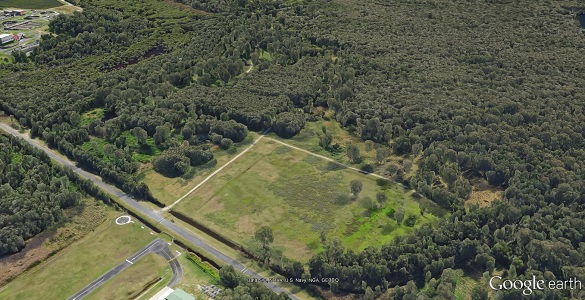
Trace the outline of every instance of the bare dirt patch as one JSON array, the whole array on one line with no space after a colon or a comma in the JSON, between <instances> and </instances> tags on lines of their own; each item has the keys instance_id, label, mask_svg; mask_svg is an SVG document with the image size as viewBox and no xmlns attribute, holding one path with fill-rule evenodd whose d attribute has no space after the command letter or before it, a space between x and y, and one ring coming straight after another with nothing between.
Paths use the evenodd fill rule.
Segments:
<instances>
[{"instance_id":1,"label":"bare dirt patch","mask_svg":"<svg viewBox=\"0 0 585 300\"><path fill-rule=\"evenodd\" d=\"M44 247L45 243L55 236L57 232L44 232L28 241L28 242L24 249L20 252L0 259L0 268L3 272L0 272L0 286L2 286L23 272L32 265L40 262L49 256L52 251L49 247Z\"/></svg>"},{"instance_id":2,"label":"bare dirt patch","mask_svg":"<svg viewBox=\"0 0 585 300\"><path fill-rule=\"evenodd\" d=\"M474 179L470 181L472 185L472 192L469 199L465 203L465 205L468 209L472 204L477 204L481 207L491 206L491 204L493 201L502 199L503 194L502 190L496 187L492 186L484 179Z\"/></svg>"}]
</instances>

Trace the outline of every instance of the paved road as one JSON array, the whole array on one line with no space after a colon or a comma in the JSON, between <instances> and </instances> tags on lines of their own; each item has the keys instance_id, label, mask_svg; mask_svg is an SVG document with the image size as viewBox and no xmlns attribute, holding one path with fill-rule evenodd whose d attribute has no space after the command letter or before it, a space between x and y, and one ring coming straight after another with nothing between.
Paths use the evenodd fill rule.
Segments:
<instances>
[{"instance_id":1,"label":"paved road","mask_svg":"<svg viewBox=\"0 0 585 300\"><path fill-rule=\"evenodd\" d=\"M162 256L169 261L173 273L173 277L168 285L170 288L182 278L182 269L177 261L171 253L167 243L163 239L157 238L139 251L92 282L68 299L71 300L78 300L83 298L102 285L106 282L114 277L133 264L139 261L144 256L150 253L155 253Z\"/></svg>"},{"instance_id":2,"label":"paved road","mask_svg":"<svg viewBox=\"0 0 585 300\"><path fill-rule=\"evenodd\" d=\"M87 172L78 167L72 162L66 158L57 154L52 150L42 145L37 141L31 138L26 134L21 133L4 123L0 123L0 128L13 135L22 138L35 147L44 151L50 157L64 166L70 168L76 173L82 177L91 181L100 188L123 201L128 205L139 211L148 218L161 224L170 233L177 235L209 253L224 263L233 267L248 276L259 280L276 293L286 293L291 299L295 300L299 299L288 291L271 282L265 282L264 278L250 270L240 263L221 252L195 236L190 232L179 226L163 218L155 211L147 207L140 204L133 198L114 187L102 181L94 175Z\"/></svg>"},{"instance_id":3,"label":"paved road","mask_svg":"<svg viewBox=\"0 0 585 300\"><path fill-rule=\"evenodd\" d=\"M167 285L168 287L172 287L178 283L182 278L183 275L182 268L179 263L177 259L176 260L177 256L174 256L171 252L167 244L165 244L165 246L158 252L156 253L162 256L169 261L173 274L173 276L170 281Z\"/></svg>"}]
</instances>

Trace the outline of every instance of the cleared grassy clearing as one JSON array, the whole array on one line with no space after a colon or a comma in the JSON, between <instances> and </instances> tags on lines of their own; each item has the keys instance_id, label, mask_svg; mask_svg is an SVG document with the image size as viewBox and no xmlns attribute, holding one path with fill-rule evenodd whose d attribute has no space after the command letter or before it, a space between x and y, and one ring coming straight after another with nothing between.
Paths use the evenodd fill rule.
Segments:
<instances>
[{"instance_id":1,"label":"cleared grassy clearing","mask_svg":"<svg viewBox=\"0 0 585 300\"><path fill-rule=\"evenodd\" d=\"M471 292L474 287L482 280L481 274L468 274L464 272L464 270L459 269L455 270L456 274L457 274L455 291L455 296L457 300L471 300Z\"/></svg>"},{"instance_id":2,"label":"cleared grassy clearing","mask_svg":"<svg viewBox=\"0 0 585 300\"><path fill-rule=\"evenodd\" d=\"M21 0L0 0L0 8L4 8L8 7L11 8L34 9L44 9L62 6L63 4L56 0L29 0L25 1Z\"/></svg>"},{"instance_id":3,"label":"cleared grassy clearing","mask_svg":"<svg viewBox=\"0 0 585 300\"><path fill-rule=\"evenodd\" d=\"M169 281L172 276L172 271L164 258L154 253L150 253L143 257L136 263L117 275L116 278L107 282L88 295L85 299L93 299L97 300L102 299L120 300L125 299L133 299L145 291L151 286L153 282L161 282L165 284Z\"/></svg>"},{"instance_id":4,"label":"cleared grassy clearing","mask_svg":"<svg viewBox=\"0 0 585 300\"><path fill-rule=\"evenodd\" d=\"M79 124L80 127L86 127L91 123L94 121L99 121L103 119L105 114L104 109L100 108L96 108L89 111L81 115L81 120Z\"/></svg>"},{"instance_id":5,"label":"cleared grassy clearing","mask_svg":"<svg viewBox=\"0 0 585 300\"><path fill-rule=\"evenodd\" d=\"M84 238L70 246L49 261L34 268L22 276L17 278L6 286L0 293L0 299L66 299L95 279L143 247L155 238L147 227L142 228L141 224L137 222L121 226L115 224L114 219L120 213L108 207L107 220Z\"/></svg>"},{"instance_id":6,"label":"cleared grassy clearing","mask_svg":"<svg viewBox=\"0 0 585 300\"><path fill-rule=\"evenodd\" d=\"M171 204L184 195L218 168L222 166L249 146L259 136L257 133L251 132L244 141L234 144L233 148L227 151L223 150L216 146L212 148L214 159L204 165L192 167L184 176L172 178L166 177L156 172L151 165L142 172L143 180L148 186L154 197L163 203L167 205Z\"/></svg>"},{"instance_id":7,"label":"cleared grassy clearing","mask_svg":"<svg viewBox=\"0 0 585 300\"><path fill-rule=\"evenodd\" d=\"M162 149L155 145L154 139L151 137L147 138L144 145L139 145L137 140L129 131L125 131L120 135L125 138L125 146L128 146L132 152L133 159L144 164L150 162L153 158L161 153ZM116 158L114 153L117 148L112 144L102 138L91 136L90 141L86 142L81 146L83 150L104 160L105 161L109 161ZM110 145L109 149L103 147Z\"/></svg>"},{"instance_id":8,"label":"cleared grassy clearing","mask_svg":"<svg viewBox=\"0 0 585 300\"><path fill-rule=\"evenodd\" d=\"M417 201L400 187L392 184L380 185L376 179L306 153L281 145L269 140L262 140L251 150L205 184L200 189L177 206L176 210L188 215L216 231L252 249L258 246L252 237L258 226L267 225L273 229L275 236L275 247L282 249L286 256L305 262L311 254L321 250L320 232L325 232L328 238L335 236L340 237L348 248L358 251L370 246L380 246L398 235L405 234L424 223L431 222L437 218L431 214L421 216ZM401 225L385 214L391 208L398 209L399 205L405 209L405 217L412 216L416 219L414 227ZM370 212L362 204L364 198L376 199L376 192L385 192L389 199L383 208ZM349 182L353 180L360 180L364 184L358 200L351 200L346 204L338 204L338 199L350 194Z\"/></svg>"}]
</instances>

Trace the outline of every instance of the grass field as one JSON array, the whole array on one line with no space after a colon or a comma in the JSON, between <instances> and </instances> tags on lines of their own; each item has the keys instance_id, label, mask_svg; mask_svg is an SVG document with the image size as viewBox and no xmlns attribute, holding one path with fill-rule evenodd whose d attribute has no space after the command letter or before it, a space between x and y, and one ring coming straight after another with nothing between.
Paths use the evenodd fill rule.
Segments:
<instances>
[{"instance_id":1,"label":"grass field","mask_svg":"<svg viewBox=\"0 0 585 300\"><path fill-rule=\"evenodd\" d=\"M282 249L287 256L305 262L312 254L321 250L320 232L324 231L329 238L339 236L347 247L357 251L369 246L380 246L395 237L411 231L422 224L434 221L437 217L430 214L421 217L418 202L399 186L389 184L381 186L375 178L342 167L336 164L277 143L270 140L262 140L247 153L203 185L200 189L177 206L176 210L190 216L216 231L250 248L258 247L252 238L255 231L260 225L268 225L273 229L275 236L275 246ZM411 216L416 219L414 227L402 226L385 214L392 209L397 209L400 205L405 209L405 218ZM363 207L363 198L376 199L376 193L381 191L385 192L389 199L385 206L372 212ZM345 204L339 204L337 199L350 195L349 181L360 180L363 184L363 189L358 200L353 200Z\"/></svg>"},{"instance_id":2,"label":"grass field","mask_svg":"<svg viewBox=\"0 0 585 300\"><path fill-rule=\"evenodd\" d=\"M49 260L27 272L5 286L0 292L0 299L6 300L11 299L66 299L119 263L143 247L155 238L147 227L142 228L141 224L137 222L121 226L114 223L115 217L120 213L108 207L107 219L92 232L82 239L65 249Z\"/></svg>"},{"instance_id":3,"label":"grass field","mask_svg":"<svg viewBox=\"0 0 585 300\"><path fill-rule=\"evenodd\" d=\"M184 176L172 178L166 177L158 173L149 165L141 174L143 180L149 187L154 197L163 203L169 205L181 197L202 181L206 177L212 173L250 145L259 135L251 131L245 140L239 143L234 144L234 148L229 151L222 150L218 147L213 147L212 152L214 156L213 160L201 166L192 167Z\"/></svg>"},{"instance_id":4,"label":"grass field","mask_svg":"<svg viewBox=\"0 0 585 300\"><path fill-rule=\"evenodd\" d=\"M134 299L152 286L154 282L166 284L172 276L172 271L165 258L153 253L150 253L143 257L136 263L117 275L115 279L107 282L91 293L87 295L84 299L95 300L106 299L113 300Z\"/></svg>"},{"instance_id":5,"label":"grass field","mask_svg":"<svg viewBox=\"0 0 585 300\"><path fill-rule=\"evenodd\" d=\"M11 8L34 9L44 9L56 7L64 5L62 3L56 0L0 0L0 8Z\"/></svg>"}]
</instances>

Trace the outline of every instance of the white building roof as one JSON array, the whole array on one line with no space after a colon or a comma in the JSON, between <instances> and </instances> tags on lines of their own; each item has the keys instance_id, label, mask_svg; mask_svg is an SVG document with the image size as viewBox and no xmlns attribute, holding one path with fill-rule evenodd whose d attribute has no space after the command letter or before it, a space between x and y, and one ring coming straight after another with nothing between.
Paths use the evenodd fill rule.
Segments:
<instances>
[{"instance_id":1,"label":"white building roof","mask_svg":"<svg viewBox=\"0 0 585 300\"><path fill-rule=\"evenodd\" d=\"M4 37L14 36L11 34L0 34L0 38L6 38Z\"/></svg>"}]
</instances>

